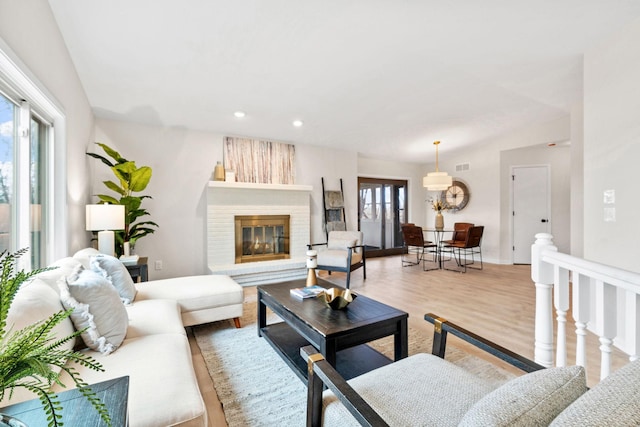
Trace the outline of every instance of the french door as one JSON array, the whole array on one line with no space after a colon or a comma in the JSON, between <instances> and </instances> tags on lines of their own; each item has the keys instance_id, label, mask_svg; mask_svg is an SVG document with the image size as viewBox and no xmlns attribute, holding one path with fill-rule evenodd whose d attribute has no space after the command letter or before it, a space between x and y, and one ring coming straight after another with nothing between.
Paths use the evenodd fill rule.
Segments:
<instances>
[{"instance_id":1,"label":"french door","mask_svg":"<svg viewBox=\"0 0 640 427\"><path fill-rule=\"evenodd\" d=\"M398 254L402 253L402 237L400 225L406 222L407 208L407 181L359 177L358 182L359 194L358 217L358 229L363 232L366 256L371 257Z\"/></svg>"}]
</instances>

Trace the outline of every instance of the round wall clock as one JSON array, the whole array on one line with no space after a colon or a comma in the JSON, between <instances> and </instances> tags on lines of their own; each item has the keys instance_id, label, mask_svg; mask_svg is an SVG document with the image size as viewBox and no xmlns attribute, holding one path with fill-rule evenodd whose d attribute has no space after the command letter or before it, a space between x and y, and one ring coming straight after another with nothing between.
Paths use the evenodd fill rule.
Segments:
<instances>
[{"instance_id":1,"label":"round wall clock","mask_svg":"<svg viewBox=\"0 0 640 427\"><path fill-rule=\"evenodd\" d=\"M446 190L442 191L441 195L441 199L447 203L451 210L456 211L462 210L468 203L470 194L467 185L460 181L453 180L452 185Z\"/></svg>"}]
</instances>

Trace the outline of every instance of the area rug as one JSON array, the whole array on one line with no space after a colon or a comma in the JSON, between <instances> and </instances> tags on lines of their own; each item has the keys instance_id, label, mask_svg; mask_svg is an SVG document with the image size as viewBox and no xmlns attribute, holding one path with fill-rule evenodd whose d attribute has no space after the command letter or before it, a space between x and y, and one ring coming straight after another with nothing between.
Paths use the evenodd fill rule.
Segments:
<instances>
[{"instance_id":1,"label":"area rug","mask_svg":"<svg viewBox=\"0 0 640 427\"><path fill-rule=\"evenodd\" d=\"M245 302L241 329L234 328L232 322L226 321L199 326L193 329L197 344L200 348L224 411L229 427L252 426L305 426L306 387L275 352L268 343L257 335L256 316L256 301ZM451 361L480 376L500 384L513 377L511 373L505 371L486 361L467 354L451 345L447 345L446 359ZM431 351L431 338L426 336L423 331L418 331L410 327L408 335L409 341L409 354ZM370 345L389 357L393 358L393 338L389 337L374 342ZM280 320L272 314L269 323Z\"/></svg>"}]
</instances>

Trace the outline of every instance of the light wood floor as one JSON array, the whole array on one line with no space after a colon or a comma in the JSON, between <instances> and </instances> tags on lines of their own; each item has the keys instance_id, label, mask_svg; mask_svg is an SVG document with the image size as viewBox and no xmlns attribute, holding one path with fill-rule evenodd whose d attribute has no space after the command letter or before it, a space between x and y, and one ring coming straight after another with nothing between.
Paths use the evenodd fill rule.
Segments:
<instances>
[{"instance_id":1,"label":"light wood floor","mask_svg":"<svg viewBox=\"0 0 640 427\"><path fill-rule=\"evenodd\" d=\"M433 335L433 326L422 319L425 313L432 312L444 318L526 357L533 359L534 345L535 288L530 276L530 265L501 265L485 264L482 271L468 269L466 274L444 270L425 271L419 266L401 267L400 256L367 259L367 279L363 281L361 269L352 273L351 290L408 312L410 326L423 330L426 336ZM204 399L208 410L210 426L226 426L224 414L199 349L190 336L194 365ZM587 363L589 383L594 385L599 376L599 355L597 338L592 335L589 339L589 351ZM491 358L452 336L449 343L484 358ZM614 352L613 363L616 368L628 360L619 352ZM575 344L569 341L568 364L575 360ZM330 279L335 283L344 284L344 274L333 273ZM255 287L247 287L245 291L245 297L255 295ZM327 272L319 272L319 277L327 277ZM569 323L567 329L572 332L573 328Z\"/></svg>"}]
</instances>

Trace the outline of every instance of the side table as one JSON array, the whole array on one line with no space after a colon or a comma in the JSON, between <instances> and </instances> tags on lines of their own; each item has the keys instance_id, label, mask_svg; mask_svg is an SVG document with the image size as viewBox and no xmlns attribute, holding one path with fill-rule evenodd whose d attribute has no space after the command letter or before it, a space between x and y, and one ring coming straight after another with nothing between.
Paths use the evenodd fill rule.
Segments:
<instances>
[{"instance_id":1,"label":"side table","mask_svg":"<svg viewBox=\"0 0 640 427\"><path fill-rule=\"evenodd\" d=\"M125 376L97 383L90 386L100 400L105 404L110 415L113 427L128 427L128 414L127 410L128 400L129 377ZM62 420L66 426L106 426L99 414L80 392L76 388L58 394L62 409ZM1 412L15 417L29 426L47 426L46 415L39 399L34 399L2 408Z\"/></svg>"},{"instance_id":2,"label":"side table","mask_svg":"<svg viewBox=\"0 0 640 427\"><path fill-rule=\"evenodd\" d=\"M130 275L134 282L144 282L148 281L148 266L147 262L148 258L146 257L140 257L136 264L125 265Z\"/></svg>"}]
</instances>

